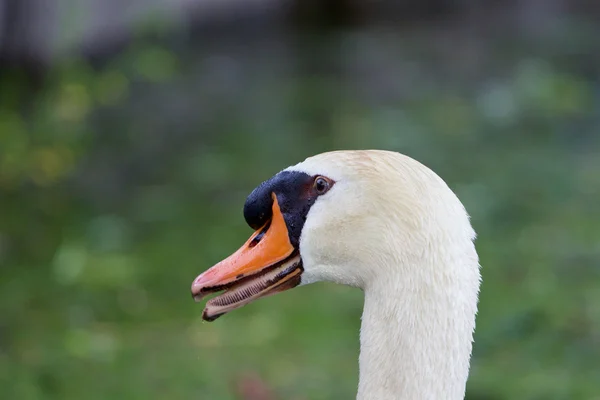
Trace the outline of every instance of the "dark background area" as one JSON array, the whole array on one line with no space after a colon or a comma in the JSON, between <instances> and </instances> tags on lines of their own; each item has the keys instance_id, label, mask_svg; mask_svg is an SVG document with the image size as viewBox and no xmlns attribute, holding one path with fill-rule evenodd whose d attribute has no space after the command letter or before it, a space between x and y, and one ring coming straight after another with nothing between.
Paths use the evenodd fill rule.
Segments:
<instances>
[{"instance_id":1,"label":"dark background area","mask_svg":"<svg viewBox=\"0 0 600 400\"><path fill-rule=\"evenodd\" d=\"M358 376L358 335L362 302L360 291L328 284L310 285L253 304L210 324L200 322L202 306L191 301L190 283L201 272L235 250L250 234L241 212L246 195L262 180L312 154L335 149L379 148L400 151L429 165L455 190L472 216L484 277L467 400L598 399L600 388L600 4L594 1L414 1L209 1L0 0L0 390L6 399L272 399L267 394L251 397L249 386L272 391L277 399L346 399L354 397Z\"/></svg>"}]
</instances>

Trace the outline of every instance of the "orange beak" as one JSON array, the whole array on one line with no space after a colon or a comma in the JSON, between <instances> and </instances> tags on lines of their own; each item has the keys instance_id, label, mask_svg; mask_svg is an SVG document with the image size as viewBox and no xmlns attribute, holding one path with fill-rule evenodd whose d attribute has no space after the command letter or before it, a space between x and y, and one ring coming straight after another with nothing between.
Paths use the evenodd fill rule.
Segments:
<instances>
[{"instance_id":1,"label":"orange beak","mask_svg":"<svg viewBox=\"0 0 600 400\"><path fill-rule=\"evenodd\" d=\"M277 198L273 192L272 218L249 238L243 246L230 256L212 267L200 275L194 280L191 290L195 300L199 301L208 294L226 290L223 294L210 300L206 305L203 314L203 319L211 321L232 310L243 306L259 298L297 286L300 282L300 275L302 271L301 259L298 252L290 242L287 226L279 206Z\"/></svg>"}]
</instances>

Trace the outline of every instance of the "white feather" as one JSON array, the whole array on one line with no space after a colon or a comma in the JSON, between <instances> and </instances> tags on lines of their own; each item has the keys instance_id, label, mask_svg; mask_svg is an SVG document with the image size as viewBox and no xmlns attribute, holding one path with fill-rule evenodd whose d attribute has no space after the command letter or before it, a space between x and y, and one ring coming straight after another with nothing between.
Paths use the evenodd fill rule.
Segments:
<instances>
[{"instance_id":1,"label":"white feather","mask_svg":"<svg viewBox=\"0 0 600 400\"><path fill-rule=\"evenodd\" d=\"M331 281L364 289L365 299L361 330L360 375L357 400L435 399L454 400L463 399L468 375L480 283L479 261L474 245L475 234L463 205L442 179L428 168L409 157L393 152L369 150L329 152L315 156L287 169L315 175L324 175L336 181L332 189L316 201L309 211L300 240L300 250L305 270L302 277L302 285L318 281Z\"/></svg>"}]
</instances>

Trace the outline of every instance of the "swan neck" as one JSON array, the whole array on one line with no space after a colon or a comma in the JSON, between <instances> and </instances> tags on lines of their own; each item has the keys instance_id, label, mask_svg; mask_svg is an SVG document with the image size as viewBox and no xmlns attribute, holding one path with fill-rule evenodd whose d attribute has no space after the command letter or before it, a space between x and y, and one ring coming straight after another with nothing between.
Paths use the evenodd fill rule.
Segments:
<instances>
[{"instance_id":1,"label":"swan neck","mask_svg":"<svg viewBox=\"0 0 600 400\"><path fill-rule=\"evenodd\" d=\"M403 286L402 281L388 277L366 288L361 330L360 376L357 400L371 400L438 399L455 400L464 399L471 352L477 300L477 293L459 293L465 288L450 281L444 282L444 288L439 288L424 277L413 277L411 282Z\"/></svg>"}]
</instances>

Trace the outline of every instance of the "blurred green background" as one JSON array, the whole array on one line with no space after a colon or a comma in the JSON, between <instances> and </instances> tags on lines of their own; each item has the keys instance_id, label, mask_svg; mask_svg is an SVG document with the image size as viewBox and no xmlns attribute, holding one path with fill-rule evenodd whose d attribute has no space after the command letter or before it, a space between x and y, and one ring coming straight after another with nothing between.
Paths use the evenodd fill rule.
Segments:
<instances>
[{"instance_id":1,"label":"blurred green background","mask_svg":"<svg viewBox=\"0 0 600 400\"><path fill-rule=\"evenodd\" d=\"M189 286L198 274L236 249L250 234L241 212L246 195L261 181L308 156L333 149L381 148L399 151L420 160L440 174L458 194L472 216L484 277L467 400L600 399L600 26L597 12L546 12L552 2L526 2L530 8L461 9L432 13L366 14L365 10L294 11L295 18L276 18L268 13L246 16L250 7L209 22L166 23L156 16L135 25L125 39L103 47L100 39L46 59L6 50L0 61L0 389L5 399L272 399L237 393L247 375L282 399L351 399L358 381L358 337L362 300L360 290L319 283L256 302L211 324L201 322L202 305L192 302Z\"/></svg>"}]
</instances>

